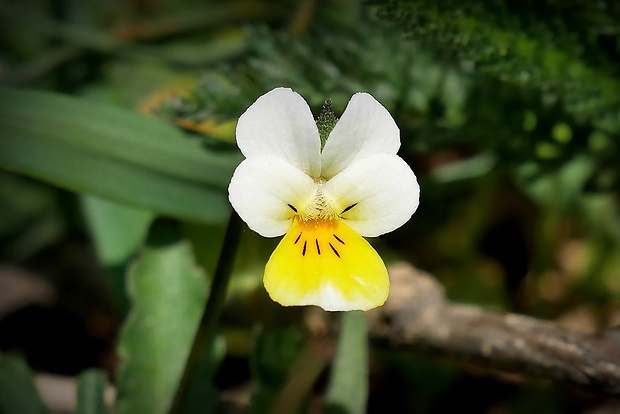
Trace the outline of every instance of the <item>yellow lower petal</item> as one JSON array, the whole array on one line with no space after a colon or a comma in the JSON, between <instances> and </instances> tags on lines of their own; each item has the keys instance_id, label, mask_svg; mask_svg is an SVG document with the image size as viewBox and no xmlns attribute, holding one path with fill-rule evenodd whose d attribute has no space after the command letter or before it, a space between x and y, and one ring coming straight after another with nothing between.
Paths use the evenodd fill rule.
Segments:
<instances>
[{"instance_id":1,"label":"yellow lower petal","mask_svg":"<svg viewBox=\"0 0 620 414\"><path fill-rule=\"evenodd\" d=\"M369 243L341 220L313 220L305 221L295 218L292 226L274 251L265 268L264 285L273 300L285 306L315 305L331 311L368 310L385 304L389 291L389 280L387 270L381 258Z\"/></svg>"}]
</instances>

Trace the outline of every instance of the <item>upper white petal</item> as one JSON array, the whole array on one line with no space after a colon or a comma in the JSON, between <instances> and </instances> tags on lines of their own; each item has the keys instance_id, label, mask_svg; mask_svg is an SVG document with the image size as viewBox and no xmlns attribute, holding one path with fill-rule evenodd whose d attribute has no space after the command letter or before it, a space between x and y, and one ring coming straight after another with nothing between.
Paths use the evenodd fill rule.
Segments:
<instances>
[{"instance_id":1,"label":"upper white petal","mask_svg":"<svg viewBox=\"0 0 620 414\"><path fill-rule=\"evenodd\" d=\"M389 112L377 101L370 95L366 93L356 93L350 100L343 114L330 134L322 153L322 170L321 175L326 178L333 177L353 162L373 154L382 153L396 154L400 146L400 138L399 129Z\"/></svg>"},{"instance_id":2,"label":"upper white petal","mask_svg":"<svg viewBox=\"0 0 620 414\"><path fill-rule=\"evenodd\" d=\"M285 161L275 157L253 157L245 160L238 166L233 175L229 188L229 199L234 209L250 228L265 237L275 237L288 232L295 212L287 205L298 206L307 204L316 191L316 185L310 177L300 170Z\"/></svg>"},{"instance_id":3,"label":"upper white petal","mask_svg":"<svg viewBox=\"0 0 620 414\"><path fill-rule=\"evenodd\" d=\"M323 191L327 192L333 200L337 200L339 208L344 209L349 206L356 204L342 216L348 225L363 236L374 237L394 230L408 221L419 205L419 187L415 175L407 163L397 155L389 154L376 154L357 161L352 164L323 185Z\"/></svg>"},{"instance_id":4,"label":"upper white petal","mask_svg":"<svg viewBox=\"0 0 620 414\"><path fill-rule=\"evenodd\" d=\"M240 117L236 129L237 144L247 159L258 156L265 156L278 157L286 161L313 177L319 177L321 168L320 153L320 140L316 124L308 104L300 95L288 88L277 88L259 97Z\"/></svg>"}]
</instances>

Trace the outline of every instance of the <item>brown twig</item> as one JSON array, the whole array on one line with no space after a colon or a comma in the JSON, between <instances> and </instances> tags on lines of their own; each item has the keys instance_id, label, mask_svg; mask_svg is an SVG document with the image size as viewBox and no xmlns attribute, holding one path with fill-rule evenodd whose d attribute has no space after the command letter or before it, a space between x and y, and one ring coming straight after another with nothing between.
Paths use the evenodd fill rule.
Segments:
<instances>
[{"instance_id":1,"label":"brown twig","mask_svg":"<svg viewBox=\"0 0 620 414\"><path fill-rule=\"evenodd\" d=\"M478 307L451 303L445 299L441 286L433 277L406 264L399 264L389 268L393 287L386 306L368 313L370 336L376 342L407 347L489 370L572 384L602 394L620 396L620 335L613 330L592 334L584 333L564 328L555 323L515 314L504 314L487 311Z\"/></svg>"}]
</instances>

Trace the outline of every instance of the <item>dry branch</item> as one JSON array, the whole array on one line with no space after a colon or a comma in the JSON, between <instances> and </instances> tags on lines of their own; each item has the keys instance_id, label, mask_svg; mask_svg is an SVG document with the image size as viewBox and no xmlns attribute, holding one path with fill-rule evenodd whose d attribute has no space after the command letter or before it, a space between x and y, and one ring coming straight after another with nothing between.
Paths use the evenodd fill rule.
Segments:
<instances>
[{"instance_id":1,"label":"dry branch","mask_svg":"<svg viewBox=\"0 0 620 414\"><path fill-rule=\"evenodd\" d=\"M555 323L515 314L505 314L487 311L478 307L451 303L446 300L442 287L433 277L406 264L398 264L390 268L392 287L390 297L385 306L368 313L371 339L378 342L407 347L490 370L571 384L599 393L620 397L620 335L615 330L605 331L593 335L564 328Z\"/></svg>"}]
</instances>

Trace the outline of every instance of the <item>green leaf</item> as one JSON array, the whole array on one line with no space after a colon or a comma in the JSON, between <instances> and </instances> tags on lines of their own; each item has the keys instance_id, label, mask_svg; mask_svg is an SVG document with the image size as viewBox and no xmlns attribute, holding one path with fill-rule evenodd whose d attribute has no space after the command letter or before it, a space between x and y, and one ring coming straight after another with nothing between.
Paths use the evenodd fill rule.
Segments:
<instances>
[{"instance_id":1,"label":"green leaf","mask_svg":"<svg viewBox=\"0 0 620 414\"><path fill-rule=\"evenodd\" d=\"M122 264L136 251L144 239L153 218L153 213L146 211L126 206L94 196L83 196L82 201L83 209L94 240L98 255L103 264L110 266Z\"/></svg>"},{"instance_id":2,"label":"green leaf","mask_svg":"<svg viewBox=\"0 0 620 414\"><path fill-rule=\"evenodd\" d=\"M83 195L81 199L83 212L100 261L106 266L109 279L110 279L117 305L123 314L128 313L129 301L126 290L125 281L126 267L129 259L135 254L144 241L149 227L154 218L154 214L150 211L134 208L94 196Z\"/></svg>"},{"instance_id":3,"label":"green leaf","mask_svg":"<svg viewBox=\"0 0 620 414\"><path fill-rule=\"evenodd\" d=\"M166 413L169 409L184 367L184 362L188 356L206 298L207 286L204 272L195 265L191 248L188 242L181 240L155 241L166 229L161 227L162 223L157 221L152 232L151 242L131 268L128 275L128 290L133 302L131 311L120 337L118 349L121 363L118 380L118 413Z\"/></svg>"},{"instance_id":4,"label":"green leaf","mask_svg":"<svg viewBox=\"0 0 620 414\"><path fill-rule=\"evenodd\" d=\"M77 407L76 414L107 414L109 411L105 405L104 400L104 394L107 383L105 374L103 371L95 369L91 369L83 372L78 378L77 395Z\"/></svg>"},{"instance_id":5,"label":"green leaf","mask_svg":"<svg viewBox=\"0 0 620 414\"><path fill-rule=\"evenodd\" d=\"M49 413L41 400L37 391L34 385L32 374L28 367L22 359L14 356L0 355L0 412L4 414L45 414Z\"/></svg>"},{"instance_id":6,"label":"green leaf","mask_svg":"<svg viewBox=\"0 0 620 414\"><path fill-rule=\"evenodd\" d=\"M335 414L341 413L354 414L365 414L368 395L368 348L367 329L365 313L357 311L343 313L340 330L340 335L329 386L326 397L326 413Z\"/></svg>"},{"instance_id":7,"label":"green leaf","mask_svg":"<svg viewBox=\"0 0 620 414\"><path fill-rule=\"evenodd\" d=\"M199 140L186 135L170 125L120 108L45 92L23 91L1 88L0 96L0 167L37 178L73 191L88 193L171 216L205 222L224 222L228 217L230 209L225 192L235 167L242 157L236 152L213 152L204 147Z\"/></svg>"}]
</instances>

